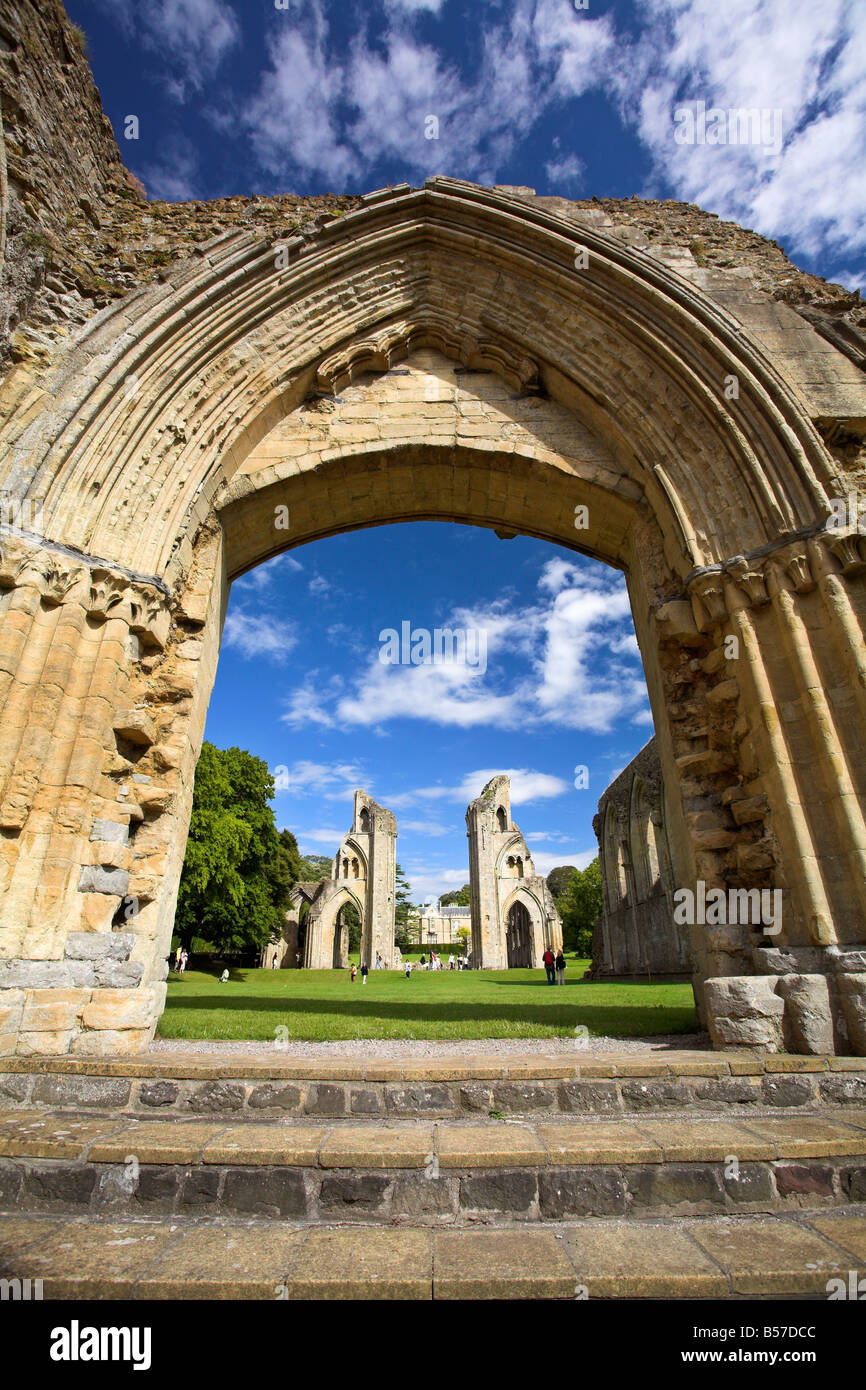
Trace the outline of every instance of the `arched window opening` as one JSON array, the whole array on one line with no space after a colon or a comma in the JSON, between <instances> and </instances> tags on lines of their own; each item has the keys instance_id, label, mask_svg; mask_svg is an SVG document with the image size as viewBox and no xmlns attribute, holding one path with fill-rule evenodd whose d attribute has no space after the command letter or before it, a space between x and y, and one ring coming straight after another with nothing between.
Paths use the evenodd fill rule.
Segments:
<instances>
[{"instance_id":1,"label":"arched window opening","mask_svg":"<svg viewBox=\"0 0 866 1390\"><path fill-rule=\"evenodd\" d=\"M370 817L368 808L364 807L360 810L359 821L361 831L365 833L369 832L370 826Z\"/></svg>"},{"instance_id":2,"label":"arched window opening","mask_svg":"<svg viewBox=\"0 0 866 1390\"><path fill-rule=\"evenodd\" d=\"M507 822L507 816L504 808L500 806L496 813L498 828L500 832L506 831L508 827Z\"/></svg>"}]
</instances>

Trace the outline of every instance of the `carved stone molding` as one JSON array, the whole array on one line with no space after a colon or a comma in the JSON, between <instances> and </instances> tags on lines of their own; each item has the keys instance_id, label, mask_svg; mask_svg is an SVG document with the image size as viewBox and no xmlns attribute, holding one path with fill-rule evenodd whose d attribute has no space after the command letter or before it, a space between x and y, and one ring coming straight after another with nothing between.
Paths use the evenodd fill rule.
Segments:
<instances>
[{"instance_id":1,"label":"carved stone molding","mask_svg":"<svg viewBox=\"0 0 866 1390\"><path fill-rule=\"evenodd\" d=\"M443 316L432 314L422 322L403 322L391 325L375 335L352 343L325 358L318 367L316 382L318 391L335 394L365 373L386 371L419 348L433 348L469 369L494 371L521 392L531 393L539 388L539 364L512 349L504 340L480 338L467 328L462 332Z\"/></svg>"}]
</instances>

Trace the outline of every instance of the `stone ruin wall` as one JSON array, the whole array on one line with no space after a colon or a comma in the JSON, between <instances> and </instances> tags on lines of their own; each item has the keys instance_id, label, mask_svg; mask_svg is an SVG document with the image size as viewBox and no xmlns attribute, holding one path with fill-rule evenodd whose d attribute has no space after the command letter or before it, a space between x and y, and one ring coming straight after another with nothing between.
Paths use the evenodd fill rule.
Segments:
<instances>
[{"instance_id":1,"label":"stone ruin wall","mask_svg":"<svg viewBox=\"0 0 866 1390\"><path fill-rule=\"evenodd\" d=\"M691 954L687 930L674 925L672 896L676 886L671 860L662 772L656 741L653 737L603 792L592 824L598 839L603 889L603 908L593 933L591 979L639 976L691 977ZM618 848L625 881L624 892L619 880L617 862L612 862L614 845ZM648 850L646 817L652 819L654 854Z\"/></svg>"}]
</instances>

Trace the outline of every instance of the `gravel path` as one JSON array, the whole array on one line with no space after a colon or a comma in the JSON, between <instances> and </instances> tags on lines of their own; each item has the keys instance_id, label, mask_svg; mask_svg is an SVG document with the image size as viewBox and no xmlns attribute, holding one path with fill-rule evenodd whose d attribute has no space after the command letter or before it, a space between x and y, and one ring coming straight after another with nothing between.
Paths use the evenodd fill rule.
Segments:
<instances>
[{"instance_id":1,"label":"gravel path","mask_svg":"<svg viewBox=\"0 0 866 1390\"><path fill-rule=\"evenodd\" d=\"M670 1051L710 1050L710 1040L706 1033L623 1038L604 1037L582 1040L579 1049L572 1037L524 1039L500 1038L444 1040L392 1040L363 1039L319 1042L285 1041L277 1054L281 1059L298 1058L381 1058L389 1060L426 1059L480 1055L572 1055L577 1050L590 1054L648 1054ZM149 1048L150 1056L209 1054L213 1057L239 1055L266 1057L275 1054L273 1042L249 1041L157 1039Z\"/></svg>"}]
</instances>

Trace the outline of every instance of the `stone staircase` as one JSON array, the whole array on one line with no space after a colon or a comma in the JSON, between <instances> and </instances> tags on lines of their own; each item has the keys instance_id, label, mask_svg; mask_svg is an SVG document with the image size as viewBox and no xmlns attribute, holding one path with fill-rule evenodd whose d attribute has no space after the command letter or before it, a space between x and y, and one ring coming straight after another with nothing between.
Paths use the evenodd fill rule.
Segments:
<instances>
[{"instance_id":1,"label":"stone staircase","mask_svg":"<svg viewBox=\"0 0 866 1390\"><path fill-rule=\"evenodd\" d=\"M690 1053L608 1058L474 1057L425 1061L301 1061L274 1057L148 1055L134 1059L6 1058L0 1064L0 1278L42 1279L45 1298L707 1298L828 1296L828 1280L866 1277L866 1067L861 1059Z\"/></svg>"}]
</instances>

